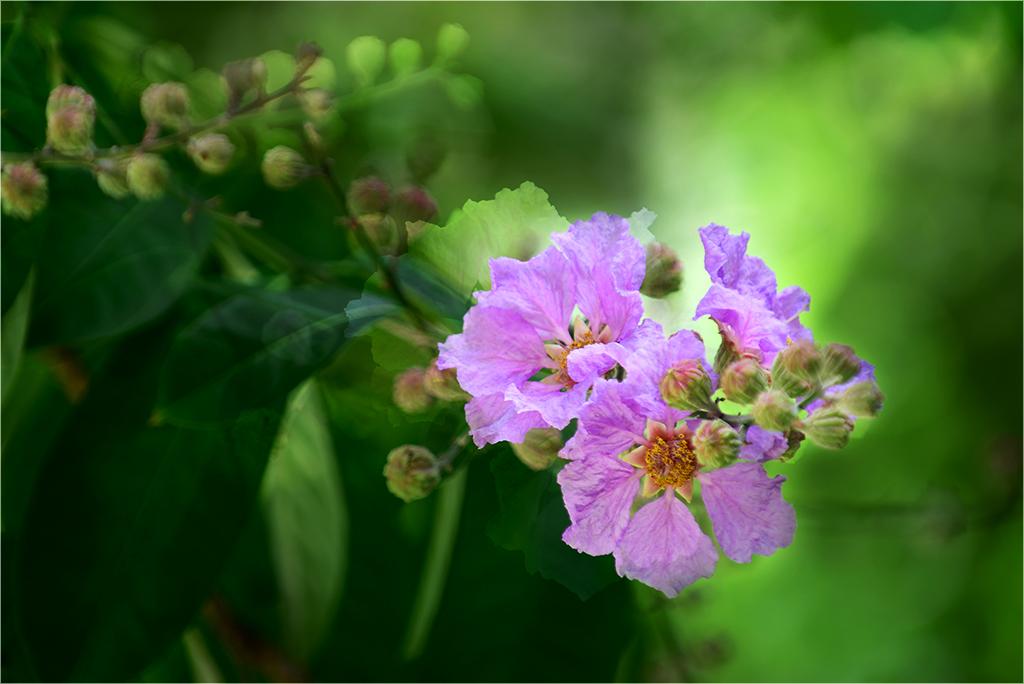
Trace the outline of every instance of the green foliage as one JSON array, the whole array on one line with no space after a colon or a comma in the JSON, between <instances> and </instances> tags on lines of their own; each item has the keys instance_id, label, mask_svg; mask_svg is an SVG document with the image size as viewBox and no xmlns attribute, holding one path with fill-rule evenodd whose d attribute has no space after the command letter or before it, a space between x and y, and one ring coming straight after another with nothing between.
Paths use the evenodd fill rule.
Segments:
<instances>
[{"instance_id":1,"label":"green foliage","mask_svg":"<svg viewBox=\"0 0 1024 684\"><path fill-rule=\"evenodd\" d=\"M387 52L387 47L381 39L375 36L361 36L351 41L346 50L347 63L356 80L357 84L364 87L372 84L384 68Z\"/></svg>"}]
</instances>

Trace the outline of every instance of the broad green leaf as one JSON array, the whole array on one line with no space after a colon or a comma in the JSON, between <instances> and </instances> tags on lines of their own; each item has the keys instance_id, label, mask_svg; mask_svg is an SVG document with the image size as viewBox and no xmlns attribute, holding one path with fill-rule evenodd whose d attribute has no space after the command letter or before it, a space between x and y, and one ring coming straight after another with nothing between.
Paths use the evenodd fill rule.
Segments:
<instances>
[{"instance_id":1,"label":"broad green leaf","mask_svg":"<svg viewBox=\"0 0 1024 684\"><path fill-rule=\"evenodd\" d=\"M560 537L569 524L569 519L552 469L539 472L532 471L516 459L510 450L504 450L492 458L491 469L495 478L501 509L500 515L490 524L489 534L493 541L503 548L523 552L527 570L560 583L575 593L582 599L587 599L614 581L616 577L610 557L595 558L578 552L564 543Z\"/></svg>"},{"instance_id":2,"label":"broad green leaf","mask_svg":"<svg viewBox=\"0 0 1024 684\"><path fill-rule=\"evenodd\" d=\"M396 77L405 77L420 70L422 58L422 48L417 41L406 38L400 38L392 43L389 48L389 57L392 71Z\"/></svg>"},{"instance_id":3,"label":"broad green leaf","mask_svg":"<svg viewBox=\"0 0 1024 684\"><path fill-rule=\"evenodd\" d=\"M489 284L488 259L496 256L529 257L536 246L550 233L565 230L568 224L549 203L547 194L532 183L526 182L516 189L505 189L499 192L493 200L467 202L461 211L455 213L444 228L430 224L421 236L410 248L410 254L431 264L435 270L448 276L456 290L467 295L475 288Z\"/></svg>"},{"instance_id":4,"label":"broad green leaf","mask_svg":"<svg viewBox=\"0 0 1024 684\"><path fill-rule=\"evenodd\" d=\"M6 397L8 390L11 385L21 357L28 326L33 284L33 279L30 275L11 307L3 316L0 331L0 400Z\"/></svg>"},{"instance_id":5,"label":"broad green leaf","mask_svg":"<svg viewBox=\"0 0 1024 684\"><path fill-rule=\"evenodd\" d=\"M338 467L319 388L314 381L307 381L292 393L261 489L262 507L268 530L270 550L280 590L284 645L292 656L304 662L314 653L330 624L342 589L347 551L348 523Z\"/></svg>"},{"instance_id":6,"label":"broad green leaf","mask_svg":"<svg viewBox=\"0 0 1024 684\"><path fill-rule=\"evenodd\" d=\"M382 299L345 312L357 292L333 287L324 287L275 292L252 289L241 290L216 304L179 333L174 343L162 376L159 412L166 419L184 424L193 424L232 419L245 410L266 406L283 399L296 386L325 364L346 339L366 323L394 311L394 307Z\"/></svg>"},{"instance_id":7,"label":"broad green leaf","mask_svg":"<svg viewBox=\"0 0 1024 684\"><path fill-rule=\"evenodd\" d=\"M349 69L353 74L358 84L365 87L373 83L384 67L387 51L385 43L379 38L375 36L361 36L352 40L346 48L346 58Z\"/></svg>"},{"instance_id":8,"label":"broad green leaf","mask_svg":"<svg viewBox=\"0 0 1024 684\"><path fill-rule=\"evenodd\" d=\"M83 174L51 176L51 203L45 247L38 256L30 344L72 343L118 334L144 324L165 311L190 283L212 237L212 222L201 212L189 224L182 221L185 205L169 196L154 202L116 201L102 194L91 179Z\"/></svg>"}]
</instances>

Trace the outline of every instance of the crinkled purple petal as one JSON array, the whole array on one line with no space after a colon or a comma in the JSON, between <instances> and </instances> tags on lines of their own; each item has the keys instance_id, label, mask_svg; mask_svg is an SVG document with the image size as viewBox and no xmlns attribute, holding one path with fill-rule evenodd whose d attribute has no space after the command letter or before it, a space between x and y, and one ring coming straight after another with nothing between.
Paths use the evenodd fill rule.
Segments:
<instances>
[{"instance_id":1,"label":"crinkled purple petal","mask_svg":"<svg viewBox=\"0 0 1024 684\"><path fill-rule=\"evenodd\" d=\"M460 386L474 396L504 392L508 385L526 381L548 362L543 343L533 326L512 310L476 305L465 316L463 333L451 336L439 346L438 368L455 368Z\"/></svg>"},{"instance_id":2,"label":"crinkled purple petal","mask_svg":"<svg viewBox=\"0 0 1024 684\"><path fill-rule=\"evenodd\" d=\"M578 551L596 556L611 553L629 521L632 503L638 492L642 472L617 458L605 456L596 456L571 462L560 471L557 478L571 523L562 536L563 541Z\"/></svg>"},{"instance_id":3,"label":"crinkled purple petal","mask_svg":"<svg viewBox=\"0 0 1024 684\"><path fill-rule=\"evenodd\" d=\"M766 355L772 355L786 346L789 329L787 324L755 297L714 283L696 307L695 319L707 314L721 325L728 326L729 332L741 351L759 351Z\"/></svg>"},{"instance_id":4,"label":"crinkled purple petal","mask_svg":"<svg viewBox=\"0 0 1024 684\"><path fill-rule=\"evenodd\" d=\"M766 430L756 425L752 425L747 428L745 443L741 448L739 457L747 461L762 462L778 458L788 447L788 441L783 433Z\"/></svg>"},{"instance_id":5,"label":"crinkled purple petal","mask_svg":"<svg viewBox=\"0 0 1024 684\"><path fill-rule=\"evenodd\" d=\"M702 577L710 577L715 569L717 554L711 541L700 528L686 505L670 491L642 507L634 514L614 551L617 572L622 576L640 581L661 591L670 597L674 597L684 588Z\"/></svg>"},{"instance_id":6,"label":"crinkled purple petal","mask_svg":"<svg viewBox=\"0 0 1024 684\"><path fill-rule=\"evenodd\" d=\"M756 295L765 302L770 302L775 298L777 285L774 274L760 258L747 256L746 251L750 235L744 231L737 235L731 235L726 227L715 224L710 224L698 230L705 250L705 267L713 283L747 294Z\"/></svg>"},{"instance_id":7,"label":"crinkled purple petal","mask_svg":"<svg viewBox=\"0 0 1024 684\"><path fill-rule=\"evenodd\" d=\"M587 398L588 385L578 384L563 392L560 386L537 382L528 382L517 385L510 385L505 392L505 399L513 403L515 411L525 413L536 412L547 425L560 429L564 428L573 418L577 417Z\"/></svg>"},{"instance_id":8,"label":"crinkled purple petal","mask_svg":"<svg viewBox=\"0 0 1024 684\"><path fill-rule=\"evenodd\" d=\"M642 440L647 417L629 397L629 382L620 383L615 381L597 380L594 385L590 399L581 410L576 432L562 450L562 456L572 460L596 456L617 456Z\"/></svg>"},{"instance_id":9,"label":"crinkled purple petal","mask_svg":"<svg viewBox=\"0 0 1024 684\"><path fill-rule=\"evenodd\" d=\"M723 552L735 562L749 562L753 554L770 555L776 550L791 544L796 523L794 510L782 497L781 489L784 476L768 477L762 465L757 463L738 463L728 467L698 474L701 485L701 495L712 522L713 529Z\"/></svg>"},{"instance_id":10,"label":"crinkled purple petal","mask_svg":"<svg viewBox=\"0 0 1024 684\"><path fill-rule=\"evenodd\" d=\"M576 285L574 277L563 254L553 247L549 248L526 262L508 258L495 258L490 261L492 287L490 291L476 293L480 305L511 309L517 312L537 330L539 336L545 340L570 341L568 333L572 311L575 305Z\"/></svg>"},{"instance_id":11,"label":"crinkled purple petal","mask_svg":"<svg viewBox=\"0 0 1024 684\"><path fill-rule=\"evenodd\" d=\"M500 393L475 397L466 404L465 411L466 419L470 429L470 433L476 446L480 447L501 441L522 442L528 430L549 426L537 412L518 413L512 402L506 401Z\"/></svg>"},{"instance_id":12,"label":"crinkled purple petal","mask_svg":"<svg viewBox=\"0 0 1024 684\"><path fill-rule=\"evenodd\" d=\"M622 344L614 343L595 343L569 352L567 359L567 371L573 381L589 385L609 371L628 357L629 352Z\"/></svg>"}]
</instances>

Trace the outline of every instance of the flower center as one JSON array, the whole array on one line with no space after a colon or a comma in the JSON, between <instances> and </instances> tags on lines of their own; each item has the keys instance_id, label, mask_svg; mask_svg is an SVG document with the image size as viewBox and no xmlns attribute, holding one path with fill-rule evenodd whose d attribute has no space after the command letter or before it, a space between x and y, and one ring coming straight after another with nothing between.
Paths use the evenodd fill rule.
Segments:
<instances>
[{"instance_id":1,"label":"flower center","mask_svg":"<svg viewBox=\"0 0 1024 684\"><path fill-rule=\"evenodd\" d=\"M568 375L568 371L567 366L569 354L574 350L579 349L594 343L595 341L593 334L589 328L588 328L577 338L569 345L565 347L564 351L558 360L559 371L570 384L572 382Z\"/></svg>"},{"instance_id":2,"label":"flower center","mask_svg":"<svg viewBox=\"0 0 1024 684\"><path fill-rule=\"evenodd\" d=\"M693 450L685 436L669 440L659 436L647 447L645 457L645 468L652 482L659 487L674 488L685 484L691 479L698 468L698 464Z\"/></svg>"}]
</instances>

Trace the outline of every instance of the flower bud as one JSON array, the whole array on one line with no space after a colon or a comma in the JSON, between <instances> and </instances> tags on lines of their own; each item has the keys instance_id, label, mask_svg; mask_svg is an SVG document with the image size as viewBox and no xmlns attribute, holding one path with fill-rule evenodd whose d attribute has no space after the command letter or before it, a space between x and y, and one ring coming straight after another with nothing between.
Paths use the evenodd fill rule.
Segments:
<instances>
[{"instance_id":1,"label":"flower bud","mask_svg":"<svg viewBox=\"0 0 1024 684\"><path fill-rule=\"evenodd\" d=\"M437 41L437 51L439 60L446 61L454 58L460 55L468 47L469 41L469 33L459 24L453 23L443 24L439 31Z\"/></svg>"},{"instance_id":2,"label":"flower bud","mask_svg":"<svg viewBox=\"0 0 1024 684\"><path fill-rule=\"evenodd\" d=\"M679 290L682 282L682 267L677 255L669 246L655 242L648 244L646 251L646 274L640 290L642 294L654 298L662 298Z\"/></svg>"},{"instance_id":3,"label":"flower bud","mask_svg":"<svg viewBox=\"0 0 1024 684\"><path fill-rule=\"evenodd\" d=\"M437 204L430 194L423 188L415 186L410 186L402 189L395 195L392 210L393 216L404 225L406 222L429 221L434 219L437 214Z\"/></svg>"},{"instance_id":4,"label":"flower bud","mask_svg":"<svg viewBox=\"0 0 1024 684\"><path fill-rule=\"evenodd\" d=\"M720 381L720 385L727 399L740 404L750 404L767 388L768 380L768 375L757 360L749 356L745 356L729 365L722 374Z\"/></svg>"},{"instance_id":5,"label":"flower bud","mask_svg":"<svg viewBox=\"0 0 1024 684\"><path fill-rule=\"evenodd\" d=\"M185 128L188 124L189 94L184 84L175 82L152 84L143 91L140 102L143 117L148 124L167 127L177 130Z\"/></svg>"},{"instance_id":6,"label":"flower bud","mask_svg":"<svg viewBox=\"0 0 1024 684\"><path fill-rule=\"evenodd\" d=\"M853 420L838 408L825 406L816 410L799 425L800 430L815 444L824 448L834 450L844 448L848 443L853 426Z\"/></svg>"},{"instance_id":7,"label":"flower bud","mask_svg":"<svg viewBox=\"0 0 1024 684\"><path fill-rule=\"evenodd\" d=\"M266 184L276 189L282 190L289 189L297 185L310 174L310 169L302 155L295 150L286 146L276 146L266 152L261 163L261 170Z\"/></svg>"},{"instance_id":8,"label":"flower bud","mask_svg":"<svg viewBox=\"0 0 1024 684\"><path fill-rule=\"evenodd\" d=\"M100 159L96 165L96 173L97 183L100 189L109 196L116 199L122 199L130 193L127 176L128 159Z\"/></svg>"},{"instance_id":9,"label":"flower bud","mask_svg":"<svg viewBox=\"0 0 1024 684\"><path fill-rule=\"evenodd\" d=\"M881 409L884 401L884 397L875 381L864 381L853 384L840 394L837 402L839 407L846 412L857 417L874 417Z\"/></svg>"},{"instance_id":10,"label":"flower bud","mask_svg":"<svg viewBox=\"0 0 1024 684\"><path fill-rule=\"evenodd\" d=\"M772 367L772 387L783 391L794 398L809 392L817 379L817 375L821 365L821 356L813 343L808 340L793 341L777 354Z\"/></svg>"},{"instance_id":11,"label":"flower bud","mask_svg":"<svg viewBox=\"0 0 1024 684\"><path fill-rule=\"evenodd\" d=\"M719 324L719 329L721 342L717 350L713 364L714 370L721 375L727 367L741 358L740 352L731 334Z\"/></svg>"},{"instance_id":12,"label":"flower bud","mask_svg":"<svg viewBox=\"0 0 1024 684\"><path fill-rule=\"evenodd\" d=\"M424 379L424 388L428 394L442 401L454 401L465 400L467 396L458 383L456 370L452 368L442 370L437 367L437 361L435 358L426 369Z\"/></svg>"},{"instance_id":13,"label":"flower bud","mask_svg":"<svg viewBox=\"0 0 1024 684\"><path fill-rule=\"evenodd\" d=\"M353 73L358 84L364 87L370 85L382 71L385 63L387 50L386 44L379 38L375 36L361 36L352 40L346 48L346 60L349 68Z\"/></svg>"},{"instance_id":14,"label":"flower bud","mask_svg":"<svg viewBox=\"0 0 1024 684\"><path fill-rule=\"evenodd\" d=\"M427 391L425 385L425 370L418 368L411 368L396 376L393 387L393 401L403 411L407 413L416 413L426 410L432 402L432 397Z\"/></svg>"},{"instance_id":15,"label":"flower bud","mask_svg":"<svg viewBox=\"0 0 1024 684\"><path fill-rule=\"evenodd\" d=\"M357 222L370 240L381 253L389 255L396 255L401 251L401 236L396 222L391 216L384 214L365 214L358 217Z\"/></svg>"},{"instance_id":16,"label":"flower bud","mask_svg":"<svg viewBox=\"0 0 1024 684\"><path fill-rule=\"evenodd\" d=\"M126 175L129 188L135 196L142 200L153 200L162 197L166 189L170 175L170 169L166 162L156 154L136 154L128 161Z\"/></svg>"},{"instance_id":17,"label":"flower bud","mask_svg":"<svg viewBox=\"0 0 1024 684\"><path fill-rule=\"evenodd\" d=\"M0 196L3 212L28 221L46 206L48 195L48 186L47 179L35 166L32 162L23 162L5 166L0 177Z\"/></svg>"},{"instance_id":18,"label":"flower bud","mask_svg":"<svg viewBox=\"0 0 1024 684\"><path fill-rule=\"evenodd\" d=\"M850 346L836 343L831 343L824 348L821 375L822 385L827 387L832 385L845 383L854 377L860 369L861 361Z\"/></svg>"},{"instance_id":19,"label":"flower bud","mask_svg":"<svg viewBox=\"0 0 1024 684\"><path fill-rule=\"evenodd\" d=\"M531 469L537 471L545 470L552 465L563 445L560 431L553 428L536 428L528 431L522 443L512 443L511 446L514 453L521 462Z\"/></svg>"},{"instance_id":20,"label":"flower bud","mask_svg":"<svg viewBox=\"0 0 1024 684\"><path fill-rule=\"evenodd\" d=\"M424 447L416 445L403 445L392 450L388 455L383 473L386 479L387 488L397 497L408 503L423 498L432 492L440 482L440 468L434 455Z\"/></svg>"},{"instance_id":21,"label":"flower bud","mask_svg":"<svg viewBox=\"0 0 1024 684\"><path fill-rule=\"evenodd\" d=\"M712 406L711 397L711 380L701 361L694 359L679 362L673 365L662 379L659 388L662 396L669 405L683 411L705 410Z\"/></svg>"},{"instance_id":22,"label":"flower bud","mask_svg":"<svg viewBox=\"0 0 1024 684\"><path fill-rule=\"evenodd\" d=\"M267 76L267 68L262 59L254 58L231 62L225 65L222 70L222 74L230 99L235 103L251 91L261 92L265 87Z\"/></svg>"},{"instance_id":23,"label":"flower bud","mask_svg":"<svg viewBox=\"0 0 1024 684\"><path fill-rule=\"evenodd\" d=\"M381 213L386 212L390 205L390 186L380 178L371 176L358 179L352 182L348 188L347 199L349 211L354 215Z\"/></svg>"},{"instance_id":24,"label":"flower bud","mask_svg":"<svg viewBox=\"0 0 1024 684\"><path fill-rule=\"evenodd\" d=\"M738 455L743 442L735 429L720 419L701 421L693 437L694 452L701 466L709 468L715 468L723 466L734 460Z\"/></svg>"},{"instance_id":25,"label":"flower bud","mask_svg":"<svg viewBox=\"0 0 1024 684\"><path fill-rule=\"evenodd\" d=\"M300 101L304 111L312 119L318 121L322 120L330 113L333 102L333 98L330 92L326 90L318 88L312 88L301 92Z\"/></svg>"},{"instance_id":26,"label":"flower bud","mask_svg":"<svg viewBox=\"0 0 1024 684\"><path fill-rule=\"evenodd\" d=\"M300 44L296 52L296 67L297 71L303 71L307 70L322 56L323 50L316 42L305 42Z\"/></svg>"},{"instance_id":27,"label":"flower bud","mask_svg":"<svg viewBox=\"0 0 1024 684\"><path fill-rule=\"evenodd\" d=\"M47 127L47 142L55 149L64 154L75 155L84 153L91 147L95 120L95 101L87 92L76 86L60 85L51 92L46 105Z\"/></svg>"},{"instance_id":28,"label":"flower bud","mask_svg":"<svg viewBox=\"0 0 1024 684\"><path fill-rule=\"evenodd\" d=\"M218 175L224 172L230 163L236 148L225 134L211 133L193 137L189 141L187 145L187 152L198 168L203 172L214 175Z\"/></svg>"},{"instance_id":29,"label":"flower bud","mask_svg":"<svg viewBox=\"0 0 1024 684\"><path fill-rule=\"evenodd\" d=\"M770 389L759 395L754 402L751 412L757 424L766 430L786 431L793 425L798 416L796 403L788 395L778 389Z\"/></svg>"}]
</instances>

